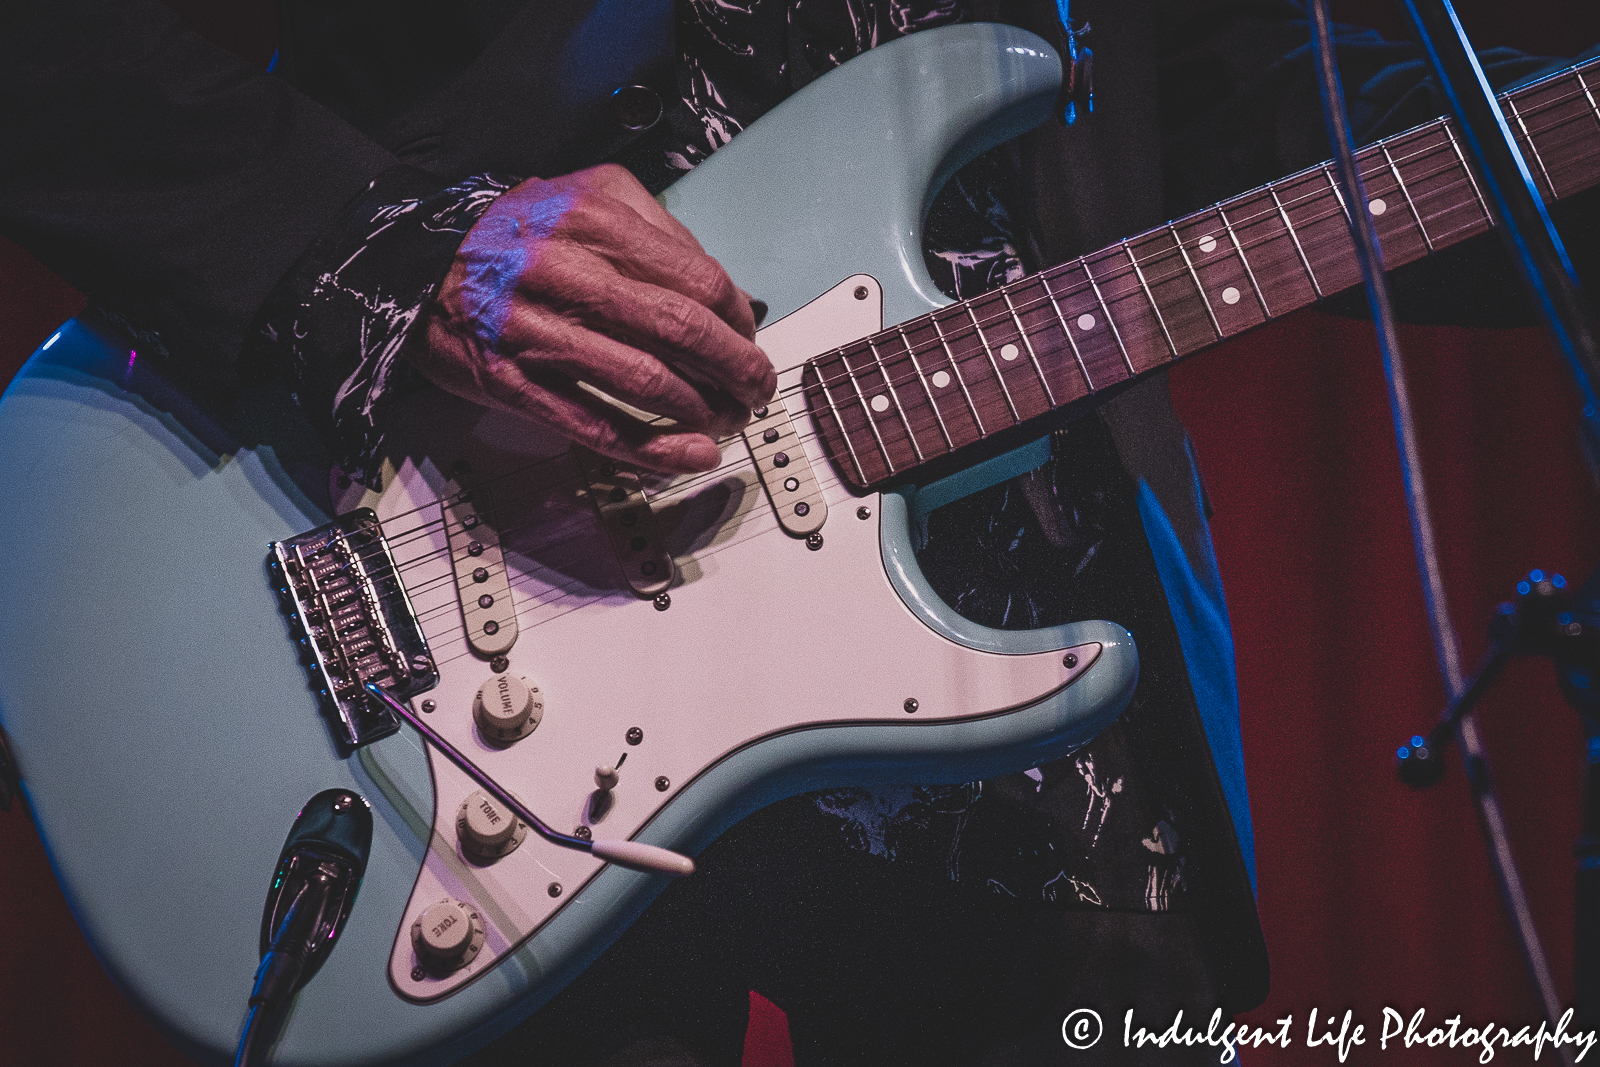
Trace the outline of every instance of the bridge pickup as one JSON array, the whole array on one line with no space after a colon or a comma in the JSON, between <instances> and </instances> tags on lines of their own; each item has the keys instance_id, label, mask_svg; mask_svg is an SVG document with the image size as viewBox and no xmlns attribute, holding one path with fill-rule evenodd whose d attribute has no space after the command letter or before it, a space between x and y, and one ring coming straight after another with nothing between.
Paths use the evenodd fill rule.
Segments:
<instances>
[{"instance_id":1,"label":"bridge pickup","mask_svg":"<svg viewBox=\"0 0 1600 1067\"><path fill-rule=\"evenodd\" d=\"M483 658L492 658L508 652L518 637L519 630L488 488L482 486L463 492L453 481L441 504L468 644Z\"/></svg>"},{"instance_id":2,"label":"bridge pickup","mask_svg":"<svg viewBox=\"0 0 1600 1067\"><path fill-rule=\"evenodd\" d=\"M667 590L675 576L675 564L660 533L653 510L643 494L641 476L596 453L574 447L573 454L582 469L602 526L609 538L628 585L639 597L653 597Z\"/></svg>"},{"instance_id":3,"label":"bridge pickup","mask_svg":"<svg viewBox=\"0 0 1600 1067\"><path fill-rule=\"evenodd\" d=\"M311 675L344 743L356 748L398 731L400 723L391 712L371 700L363 686L371 681L403 700L432 688L439 682L437 670L375 512L363 507L310 532L270 545L268 564Z\"/></svg>"},{"instance_id":4,"label":"bridge pickup","mask_svg":"<svg viewBox=\"0 0 1600 1067\"><path fill-rule=\"evenodd\" d=\"M804 537L821 529L827 517L827 504L806 453L787 410L779 400L770 406L755 409L753 420L743 428L742 433L781 527L792 536Z\"/></svg>"}]
</instances>

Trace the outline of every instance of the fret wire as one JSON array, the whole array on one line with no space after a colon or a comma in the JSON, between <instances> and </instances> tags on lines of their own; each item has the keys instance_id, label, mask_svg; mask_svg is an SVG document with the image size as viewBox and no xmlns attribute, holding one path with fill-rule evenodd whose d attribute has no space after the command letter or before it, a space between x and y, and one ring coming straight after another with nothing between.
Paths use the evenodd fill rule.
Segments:
<instances>
[{"instance_id":1,"label":"fret wire","mask_svg":"<svg viewBox=\"0 0 1600 1067\"><path fill-rule=\"evenodd\" d=\"M1222 339L1224 334L1219 321L1205 292L1201 280L1173 223L1169 222L1165 226L1170 233L1201 298L1207 314L1212 323L1218 339Z\"/></svg>"},{"instance_id":2,"label":"fret wire","mask_svg":"<svg viewBox=\"0 0 1600 1067\"><path fill-rule=\"evenodd\" d=\"M1150 304L1158 324L1175 358L1180 354L1172 338L1149 285L1139 264L1131 249L1127 239L1121 242L1124 251L1133 267L1136 276Z\"/></svg>"},{"instance_id":3,"label":"fret wire","mask_svg":"<svg viewBox=\"0 0 1600 1067\"><path fill-rule=\"evenodd\" d=\"M970 302L964 302L963 307L974 326L975 335L979 341L998 382L1003 396L1011 412L1013 421L1018 423L1022 420L1005 381L990 345L983 333ZM929 315L933 319L938 330L939 328L936 317Z\"/></svg>"},{"instance_id":4,"label":"fret wire","mask_svg":"<svg viewBox=\"0 0 1600 1067\"><path fill-rule=\"evenodd\" d=\"M1058 405L1033 347L1029 336L1011 300L1008 287L1002 286L999 290L1021 338L1028 352L1030 361L1039 379L1048 404L1053 409Z\"/></svg>"},{"instance_id":5,"label":"fret wire","mask_svg":"<svg viewBox=\"0 0 1600 1067\"><path fill-rule=\"evenodd\" d=\"M1521 114L1514 97L1508 96L1506 101L1512 114L1523 134L1545 180L1547 187L1551 190L1551 199L1558 199L1560 195L1556 192L1554 184Z\"/></svg>"},{"instance_id":6,"label":"fret wire","mask_svg":"<svg viewBox=\"0 0 1600 1067\"><path fill-rule=\"evenodd\" d=\"M1081 261L1084 267L1084 273L1106 317L1108 325L1113 337L1117 344L1131 375L1137 374L1114 318L1099 286L1090 268L1087 257L1083 257Z\"/></svg>"},{"instance_id":7,"label":"fret wire","mask_svg":"<svg viewBox=\"0 0 1600 1067\"><path fill-rule=\"evenodd\" d=\"M1528 117L1548 112L1560 104L1569 100L1575 99L1582 94L1589 102L1590 117L1600 123L1600 105L1596 104L1593 94L1584 78L1584 71L1575 69L1565 72L1576 76L1582 88L1579 92L1571 93L1558 100L1541 104L1538 108L1527 112ZM1437 124L1442 127L1447 136L1448 144L1435 145L1420 149L1406 158L1409 160L1435 152L1448 151L1455 156L1458 164L1464 163L1463 154L1453 129L1450 124L1441 121ZM1063 331L1081 362L1081 353L1077 353L1077 347L1070 329L1065 325L1064 314L1059 305L1059 301L1047 283L1045 274L1035 276L1040 278L1047 297L1051 302L1054 313L1063 326ZM1241 264L1252 277L1254 287L1259 290L1259 285L1254 282L1253 271L1244 255L1245 249L1239 239L1235 228L1219 205L1215 205L1213 209L1217 210L1219 217L1223 220L1236 249L1240 254ZM1467 180L1480 204L1480 210L1486 206L1480 190L1470 170L1462 166L1461 170L1467 175ZM1274 199L1274 205L1281 217L1285 212L1282 199L1275 188L1269 191ZM1560 121L1547 128L1538 131L1540 136L1562 126L1567 125L1578 120L1574 118L1568 118ZM1348 214L1348 209L1345 208L1343 198L1337 187L1330 179L1328 183L1342 209ZM1186 267L1192 268L1192 262L1180 245L1180 255L1185 261ZM1097 281L1086 273L1086 278L1090 283L1090 287L1098 289ZM1331 164L1325 163L1320 167L1326 175ZM1434 174L1445 173L1449 168L1442 168L1431 173ZM920 365L917 364L913 352L913 364L921 374ZM1096 294L1102 305L1107 305L1102 295ZM1370 148L1366 154L1369 157L1375 154ZM1309 200L1310 196L1301 196L1299 200ZM1380 142L1375 148L1383 148L1384 142ZM1264 301L1262 299L1263 310L1268 311ZM908 353L912 351L910 344L907 342ZM1463 227L1459 227L1451 233L1460 231ZM1386 140L1395 140L1399 143L1398 139L1391 138ZM1296 232L1291 226L1291 234ZM1413 136L1407 140L1416 140ZM1427 132L1424 127L1421 132ZM1577 142L1576 138L1570 143ZM1579 158L1589 158L1585 156ZM1258 301L1260 296L1258 291Z\"/></svg>"},{"instance_id":8,"label":"fret wire","mask_svg":"<svg viewBox=\"0 0 1600 1067\"><path fill-rule=\"evenodd\" d=\"M928 399L941 433L945 440L947 451L953 450L956 446L939 409L938 404L917 359L915 351L905 334L902 328L897 327L897 331L906 350L908 357Z\"/></svg>"},{"instance_id":9,"label":"fret wire","mask_svg":"<svg viewBox=\"0 0 1600 1067\"><path fill-rule=\"evenodd\" d=\"M1350 210L1344 199L1343 194L1337 181L1332 174L1332 161L1322 163L1318 169L1322 171L1327 182L1335 197L1340 208L1346 219L1347 225L1351 220ZM1360 172L1360 157L1358 153L1356 159L1358 175ZM1365 175L1361 176L1365 181Z\"/></svg>"},{"instance_id":10,"label":"fret wire","mask_svg":"<svg viewBox=\"0 0 1600 1067\"><path fill-rule=\"evenodd\" d=\"M1492 227L1494 223L1494 219L1487 203L1483 196L1475 175L1465 158L1455 134L1452 123L1447 121L1442 124L1449 138L1450 144L1459 162L1461 169L1465 174L1483 213L1485 222Z\"/></svg>"},{"instance_id":11,"label":"fret wire","mask_svg":"<svg viewBox=\"0 0 1600 1067\"><path fill-rule=\"evenodd\" d=\"M861 405L867 422L891 475L896 473L896 468L876 424L871 407L862 390L856 373L851 369L846 361L843 348L838 350L841 363Z\"/></svg>"},{"instance_id":12,"label":"fret wire","mask_svg":"<svg viewBox=\"0 0 1600 1067\"><path fill-rule=\"evenodd\" d=\"M1267 305L1264 292L1259 284L1245 255L1243 247L1232 224L1220 203L1215 205L1215 209L1225 228L1236 251L1236 254L1250 281L1252 290L1266 317L1270 319L1273 315Z\"/></svg>"},{"instance_id":13,"label":"fret wire","mask_svg":"<svg viewBox=\"0 0 1600 1067\"><path fill-rule=\"evenodd\" d=\"M822 391L830 412L839 428L848 452L861 482L866 485L869 481L853 443L850 432L843 422L841 413L833 399L821 366L819 363L816 367L818 384ZM841 366L845 365L841 351L840 358Z\"/></svg>"},{"instance_id":14,"label":"fret wire","mask_svg":"<svg viewBox=\"0 0 1600 1067\"><path fill-rule=\"evenodd\" d=\"M974 420L975 425L980 436L987 436L980 414L972 398L953 352L946 341L937 321L931 313L927 317L933 325L941 347L950 366L955 379L959 386Z\"/></svg>"},{"instance_id":15,"label":"fret wire","mask_svg":"<svg viewBox=\"0 0 1600 1067\"><path fill-rule=\"evenodd\" d=\"M1436 250L1432 239L1428 233L1422 217L1418 210L1386 144L1379 143L1379 146L1390 170L1416 222L1429 254Z\"/></svg>"},{"instance_id":16,"label":"fret wire","mask_svg":"<svg viewBox=\"0 0 1600 1067\"><path fill-rule=\"evenodd\" d=\"M1574 71L1580 86L1590 105L1591 112L1595 118L1597 125L1600 125L1600 105L1596 104L1595 98L1585 77L1583 68Z\"/></svg>"},{"instance_id":17,"label":"fret wire","mask_svg":"<svg viewBox=\"0 0 1600 1067\"><path fill-rule=\"evenodd\" d=\"M925 459L887 371L887 367L878 355L876 346L869 337L867 342L871 356L894 406L906 431L918 463L924 462Z\"/></svg>"},{"instance_id":18,"label":"fret wire","mask_svg":"<svg viewBox=\"0 0 1600 1067\"><path fill-rule=\"evenodd\" d=\"M1215 205L1210 209L1206 209L1216 211L1219 217L1229 229L1230 235L1230 239L1235 242L1237 250L1243 253L1246 249L1238 240L1236 230L1222 209L1220 205ZM1442 144L1427 147L1405 158L1408 162L1429 154L1446 152L1448 146ZM1058 302L1048 284L1044 284L1044 289L1047 296L1052 302L1052 308L1058 319L1058 322L1064 322L1064 313L1060 310ZM1426 175L1419 176L1418 180L1438 174L1446 173L1455 169L1453 164L1441 168ZM1303 201L1309 200L1316 196L1326 197L1326 193L1320 194L1306 194L1296 199ZM1252 276L1252 280L1254 284L1253 272L1248 263L1247 259L1241 256L1241 263ZM1157 279L1157 281L1164 281L1176 276L1176 274L1171 274ZM1309 220L1307 222L1316 222L1332 216L1319 216L1318 218ZM1042 273L1031 277L1038 278L1043 282L1047 275ZM1072 343L1072 336L1069 330L1064 329L1064 332L1068 338L1070 343ZM1182 251L1180 245L1180 256L1188 262L1186 253ZM907 339L906 343L909 352L911 349L911 345ZM993 325L993 322L999 321L999 318L990 321L989 325ZM1275 237L1264 239L1268 241L1278 239ZM1269 209L1268 214L1273 213L1275 209ZM984 324L980 322L976 324L981 328ZM1263 311L1267 310L1263 302ZM1258 245L1266 242L1257 242ZM1256 216L1256 218L1260 218L1264 216ZM1380 169L1383 164L1379 164ZM1170 253L1165 254L1170 257ZM1059 270L1055 273L1061 273ZM920 373L920 365L918 369ZM1196 214L1203 214L1203 212Z\"/></svg>"},{"instance_id":19,"label":"fret wire","mask_svg":"<svg viewBox=\"0 0 1600 1067\"><path fill-rule=\"evenodd\" d=\"M1096 388L1088 372L1087 367L1055 296L1048 283L1049 272L1043 272L1038 276L1060 324L1064 335L1068 341L1087 388L1092 393ZM1080 259L1080 263L1087 275L1087 268Z\"/></svg>"},{"instance_id":20,"label":"fret wire","mask_svg":"<svg viewBox=\"0 0 1600 1067\"><path fill-rule=\"evenodd\" d=\"M1324 295L1299 239L1298 235L1276 191L1275 183L1268 182L1266 188L1283 222L1316 294L1318 299L1322 299Z\"/></svg>"}]
</instances>

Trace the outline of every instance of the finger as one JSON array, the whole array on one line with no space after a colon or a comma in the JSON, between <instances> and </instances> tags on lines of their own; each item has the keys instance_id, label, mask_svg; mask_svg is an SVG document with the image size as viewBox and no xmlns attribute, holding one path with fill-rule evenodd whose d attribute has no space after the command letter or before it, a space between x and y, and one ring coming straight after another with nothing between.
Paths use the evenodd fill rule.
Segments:
<instances>
[{"instance_id":1,"label":"finger","mask_svg":"<svg viewBox=\"0 0 1600 1067\"><path fill-rule=\"evenodd\" d=\"M542 381L525 379L520 383L508 380L509 392L491 396L498 406L545 423L564 436L603 455L654 470L675 473L696 473L714 469L721 461L721 449L708 434L644 423L559 377Z\"/></svg>"},{"instance_id":2,"label":"finger","mask_svg":"<svg viewBox=\"0 0 1600 1067\"><path fill-rule=\"evenodd\" d=\"M693 377L723 391L748 408L766 403L776 390L776 374L762 350L747 338L738 334L709 309L671 289L615 276L596 275L590 279L574 310L586 325L621 337L657 357L681 375Z\"/></svg>"},{"instance_id":3,"label":"finger","mask_svg":"<svg viewBox=\"0 0 1600 1067\"><path fill-rule=\"evenodd\" d=\"M684 229L682 238L652 225L629 203L607 195L585 199L581 210L572 212L563 229L563 237L604 258L620 274L674 291L708 308L747 340L754 337L755 323L748 295L742 292L716 260L705 254Z\"/></svg>"},{"instance_id":4,"label":"finger","mask_svg":"<svg viewBox=\"0 0 1600 1067\"><path fill-rule=\"evenodd\" d=\"M682 424L683 429L725 433L743 423L749 412L712 398L655 355L610 335L525 306L514 309L502 342L522 375L548 388L555 383L585 383L622 402L654 416L663 416Z\"/></svg>"},{"instance_id":5,"label":"finger","mask_svg":"<svg viewBox=\"0 0 1600 1067\"><path fill-rule=\"evenodd\" d=\"M709 470L719 462L720 451L709 435L669 424L648 425L555 373L528 372L517 361L492 352L462 352L462 346L442 328L430 331L430 343L408 346L407 358L437 386L477 404L493 407L544 425L600 453L656 470L681 473Z\"/></svg>"}]
</instances>

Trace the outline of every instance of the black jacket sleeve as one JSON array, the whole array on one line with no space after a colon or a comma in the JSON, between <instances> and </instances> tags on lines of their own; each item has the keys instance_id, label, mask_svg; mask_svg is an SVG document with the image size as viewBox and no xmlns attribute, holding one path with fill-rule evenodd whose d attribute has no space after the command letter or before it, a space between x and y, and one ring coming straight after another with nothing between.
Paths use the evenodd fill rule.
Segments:
<instances>
[{"instance_id":1,"label":"black jacket sleeve","mask_svg":"<svg viewBox=\"0 0 1600 1067\"><path fill-rule=\"evenodd\" d=\"M391 154L280 80L190 32L168 8L151 0L0 0L0 231L171 353L203 365L225 365L240 353L248 328L268 294L319 235L337 225L353 200L397 163Z\"/></svg>"}]
</instances>

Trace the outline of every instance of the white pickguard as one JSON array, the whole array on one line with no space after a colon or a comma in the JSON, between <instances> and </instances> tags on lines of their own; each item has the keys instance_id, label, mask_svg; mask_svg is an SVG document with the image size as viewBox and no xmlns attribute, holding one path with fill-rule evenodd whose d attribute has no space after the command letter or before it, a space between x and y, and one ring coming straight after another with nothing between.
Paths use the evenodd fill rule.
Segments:
<instances>
[{"instance_id":1,"label":"white pickguard","mask_svg":"<svg viewBox=\"0 0 1600 1067\"><path fill-rule=\"evenodd\" d=\"M626 754L614 800L594 836L630 838L704 770L762 738L821 724L908 720L908 698L919 723L981 716L1034 703L1088 668L1092 653L1068 669L1059 650L1009 657L967 648L939 635L908 609L887 578L879 544L879 495L855 495L835 478L819 448L798 385L804 359L881 328L877 281L857 274L759 334L758 340L779 369L780 394L806 444L830 508L820 551L781 530L740 437L724 442L724 463L713 473L664 481L650 496L680 573L665 612L628 590L563 441L520 420L433 396L410 415L407 446L382 496L348 494L340 510L365 505L379 512L441 673L429 722L555 829L570 832L586 823L596 768ZM396 934L389 977L400 994L420 1002L441 997L484 972L568 906L603 865L586 853L554 846L532 835L512 853L485 867L466 860L456 840L455 812L477 785L455 767L430 751L435 793L429 851ZM509 667L543 690L546 710L537 731L506 749L492 747L479 734L470 711L477 688L494 673L467 645L437 498L459 460L469 464L462 485L489 485L521 631ZM487 928L486 946L468 966L443 977L420 970L408 931L419 912L447 896L475 905ZM642 744L627 744L629 728L643 730Z\"/></svg>"}]
</instances>

